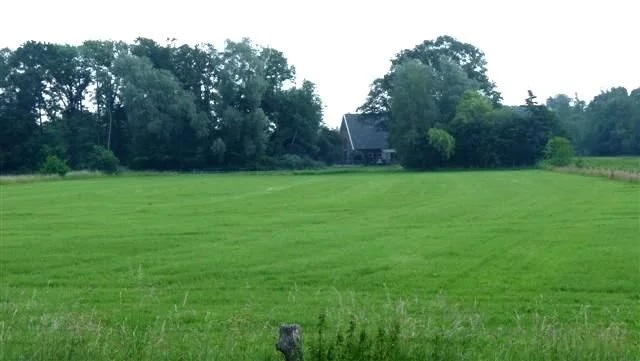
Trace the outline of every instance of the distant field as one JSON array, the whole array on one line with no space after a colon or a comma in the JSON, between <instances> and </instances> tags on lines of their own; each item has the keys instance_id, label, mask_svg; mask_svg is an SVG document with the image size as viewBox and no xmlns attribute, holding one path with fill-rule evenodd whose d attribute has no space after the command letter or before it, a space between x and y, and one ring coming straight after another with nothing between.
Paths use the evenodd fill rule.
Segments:
<instances>
[{"instance_id":1,"label":"distant field","mask_svg":"<svg viewBox=\"0 0 640 361\"><path fill-rule=\"evenodd\" d=\"M581 158L584 166L597 168L616 169L634 171L640 171L640 157L585 157Z\"/></svg>"},{"instance_id":2,"label":"distant field","mask_svg":"<svg viewBox=\"0 0 640 361\"><path fill-rule=\"evenodd\" d=\"M273 346L280 322L299 322L311 338L320 312L326 312L331 333L355 315L358 322L373 325L391 318L399 319L412 338L420 339L426 330L440 329L446 334L469 330L487 335L487 348L506 343L532 324L543 343L554 331L549 325L572 328L593 327L593 335L618 335L623 342L614 347L634 354L640 334L640 185L597 178L532 170L526 171L411 173L378 171L347 174L299 175L273 174L249 175L177 175L100 178L1 185L0 270L0 360L8 359L95 359L155 359L174 359L180 353L186 359L260 359L279 360ZM485 350L484 356L465 359L495 359Z\"/></svg>"}]
</instances>

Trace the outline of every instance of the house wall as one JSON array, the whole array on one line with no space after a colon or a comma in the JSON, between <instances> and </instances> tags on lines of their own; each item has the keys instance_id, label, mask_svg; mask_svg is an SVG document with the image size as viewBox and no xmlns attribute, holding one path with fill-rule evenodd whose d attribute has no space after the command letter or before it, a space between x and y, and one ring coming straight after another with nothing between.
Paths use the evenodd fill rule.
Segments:
<instances>
[{"instance_id":1,"label":"house wall","mask_svg":"<svg viewBox=\"0 0 640 361\"><path fill-rule=\"evenodd\" d=\"M342 139L343 159L343 164L353 164L353 151L351 148L351 144L347 130L343 123L341 126L340 130L340 134Z\"/></svg>"},{"instance_id":2,"label":"house wall","mask_svg":"<svg viewBox=\"0 0 640 361\"><path fill-rule=\"evenodd\" d=\"M394 163L395 159L395 155L393 149L352 149L351 143L347 129L343 120L340 129L340 133L342 141L343 155L343 164L357 164L364 165L387 164Z\"/></svg>"},{"instance_id":3,"label":"house wall","mask_svg":"<svg viewBox=\"0 0 640 361\"><path fill-rule=\"evenodd\" d=\"M395 150L393 149L383 149L382 152L382 159L384 163L391 164L396 162Z\"/></svg>"},{"instance_id":4,"label":"house wall","mask_svg":"<svg viewBox=\"0 0 640 361\"><path fill-rule=\"evenodd\" d=\"M351 153L351 164L372 165L378 164L380 159L382 158L382 149L358 149Z\"/></svg>"}]
</instances>

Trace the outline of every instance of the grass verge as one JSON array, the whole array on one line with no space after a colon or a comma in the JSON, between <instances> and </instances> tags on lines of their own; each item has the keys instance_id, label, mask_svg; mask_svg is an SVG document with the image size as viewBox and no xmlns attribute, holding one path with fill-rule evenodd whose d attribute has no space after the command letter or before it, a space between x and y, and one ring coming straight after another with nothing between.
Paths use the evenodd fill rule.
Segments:
<instances>
[{"instance_id":1,"label":"grass verge","mask_svg":"<svg viewBox=\"0 0 640 361\"><path fill-rule=\"evenodd\" d=\"M573 165L572 166L560 167L553 167L552 170L557 172L577 174L588 176L601 177L609 178L609 179L629 182L640 183L640 171L614 169L602 168L580 167Z\"/></svg>"},{"instance_id":2,"label":"grass verge","mask_svg":"<svg viewBox=\"0 0 640 361\"><path fill-rule=\"evenodd\" d=\"M98 171L80 170L78 171L72 171L63 176L55 174L43 175L45 174L31 174L9 175L0 175L0 185L9 184L38 182L49 181L56 181L68 179L68 180L81 179L89 179L107 176L103 173Z\"/></svg>"},{"instance_id":3,"label":"grass verge","mask_svg":"<svg viewBox=\"0 0 640 361\"><path fill-rule=\"evenodd\" d=\"M572 322L560 321L552 315L534 313L526 315L513 315L517 318L516 327L502 328L490 327L484 323L482 314L472 309L464 309L448 303L445 297L439 297L426 306L429 310L429 317L417 316L408 312L405 301L390 303L375 313L352 306L330 307L319 313L316 324L303 326L303 345L306 360L319 361L344 360L360 361L459 360L586 360L593 361L608 360L635 361L639 359L640 344L637 336L616 323L595 323L590 321L588 310L583 310ZM0 360L38 360L42 361L89 360L282 360L274 346L277 336L277 324L261 325L248 323L232 318L221 325L205 315L201 327L196 328L182 316L189 309L178 305L174 311L147 324L140 324L130 319L114 324L105 323L98 312L78 313L45 313L29 319L24 325L16 315L25 310L5 304L0 325Z\"/></svg>"},{"instance_id":4,"label":"grass verge","mask_svg":"<svg viewBox=\"0 0 640 361\"><path fill-rule=\"evenodd\" d=\"M577 157L573 159L572 163L566 166L555 166L551 165L546 162L541 162L538 166L542 169L558 172L583 175L586 176L608 178L614 180L636 183L640 183L640 157Z\"/></svg>"}]
</instances>

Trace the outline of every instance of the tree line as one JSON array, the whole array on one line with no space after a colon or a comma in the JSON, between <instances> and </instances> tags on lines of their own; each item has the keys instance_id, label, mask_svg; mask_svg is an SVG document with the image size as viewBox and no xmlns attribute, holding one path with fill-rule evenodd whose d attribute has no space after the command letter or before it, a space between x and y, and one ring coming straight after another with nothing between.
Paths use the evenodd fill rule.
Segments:
<instances>
[{"instance_id":1,"label":"tree line","mask_svg":"<svg viewBox=\"0 0 640 361\"><path fill-rule=\"evenodd\" d=\"M405 49L396 55L388 72L373 82L368 96L360 111L387 115L375 125L390 131L389 144L396 149L399 162L407 168L420 169L447 167L520 167L534 165L555 151L564 154L572 154L574 150L567 150L567 144L580 154L593 156L640 155L640 87L628 93L625 88L613 88L597 96L588 104L576 97L572 99L562 94L548 99L545 104L539 104L531 89L523 97L523 104L516 106L503 105L501 93L487 75L486 60L483 52L471 44L461 42L451 36L441 36L434 40L428 40L411 49Z\"/></svg>"},{"instance_id":2,"label":"tree line","mask_svg":"<svg viewBox=\"0 0 640 361\"><path fill-rule=\"evenodd\" d=\"M164 45L142 37L131 43L108 41L86 41L78 46L29 41L14 50L0 49L0 168L3 173L36 171L47 157L56 157L75 169L91 169L114 161L134 169L186 170L197 169L230 169L287 166L309 166L318 163L331 164L341 159L341 141L338 131L324 125L322 103L313 82L305 80L298 84L294 66L290 65L283 53L273 48L257 46L248 39L226 42L223 49L216 49L212 44L178 45L172 38Z\"/></svg>"},{"instance_id":3,"label":"tree line","mask_svg":"<svg viewBox=\"0 0 640 361\"><path fill-rule=\"evenodd\" d=\"M138 38L133 43L88 40L77 46L30 41L15 49L0 49L0 169L2 173L35 171L42 168L115 169L118 164L134 169L180 170L205 169L244 169L299 168L338 163L342 160L342 142L339 132L323 124L322 102L313 83L305 79L298 85L295 68L279 50L253 44L250 39L227 41L221 50L211 44L179 45L172 38L162 45L148 38ZM375 125L389 131L389 140L403 166L414 169L445 167L529 167L544 158L552 144L565 144L557 138L566 139L578 154L594 156L640 155L640 88L630 91L620 87L604 91L587 104L576 96L556 95L540 105L532 91L523 95L523 104L515 106L504 105L496 84L488 78L485 54L474 46L445 35L399 52L392 61L388 72L373 82L366 100L358 111L386 115Z\"/></svg>"},{"instance_id":4,"label":"tree line","mask_svg":"<svg viewBox=\"0 0 640 361\"><path fill-rule=\"evenodd\" d=\"M640 155L640 87L630 91L623 87L615 87L602 92L587 104L576 95L572 98L565 94L560 94L547 99L546 104L557 115L565 133L574 145L578 153L583 155L604 156L633 155Z\"/></svg>"}]
</instances>

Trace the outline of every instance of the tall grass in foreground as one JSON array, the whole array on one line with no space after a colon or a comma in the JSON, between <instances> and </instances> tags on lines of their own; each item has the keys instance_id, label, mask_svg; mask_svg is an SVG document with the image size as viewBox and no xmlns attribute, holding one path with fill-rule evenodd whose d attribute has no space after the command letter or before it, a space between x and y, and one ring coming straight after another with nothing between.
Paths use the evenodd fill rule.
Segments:
<instances>
[{"instance_id":1,"label":"tall grass in foreground","mask_svg":"<svg viewBox=\"0 0 640 361\"><path fill-rule=\"evenodd\" d=\"M382 173L399 172L403 169L398 166L334 166L322 168L301 170L221 170L217 171L213 170L177 171L155 171L151 170L145 171L131 170L122 168L120 174L127 177L160 176L173 176L187 174L222 174L245 175L272 175L276 176L283 175L325 175L348 174L375 173ZM80 179L86 179L113 176L100 171L80 170L70 172L63 176L56 174L38 174L40 173L26 174L0 175L0 185L5 185L23 183Z\"/></svg>"},{"instance_id":2,"label":"tall grass in foreground","mask_svg":"<svg viewBox=\"0 0 640 361\"><path fill-rule=\"evenodd\" d=\"M578 174L587 176L604 177L615 180L637 183L640 183L640 171L639 171L599 168L582 167L572 166L567 166L565 167L555 167L551 169L558 172L576 174Z\"/></svg>"},{"instance_id":3,"label":"tall grass in foreground","mask_svg":"<svg viewBox=\"0 0 640 361\"><path fill-rule=\"evenodd\" d=\"M616 169L620 170L635 171L640 172L640 156L618 156L616 157L581 157L576 159L577 164L584 167L595 168Z\"/></svg>"},{"instance_id":4,"label":"tall grass in foreground","mask_svg":"<svg viewBox=\"0 0 640 361\"><path fill-rule=\"evenodd\" d=\"M640 183L640 157L578 157L573 159L572 163L566 166L554 166L545 161L541 162L539 165L541 168L557 172L576 174L595 177L602 177L610 179L635 183Z\"/></svg>"},{"instance_id":5,"label":"tall grass in foreground","mask_svg":"<svg viewBox=\"0 0 640 361\"><path fill-rule=\"evenodd\" d=\"M11 175L0 175L0 185L3 184L28 183L34 182L51 181L67 179L87 179L107 176L103 173L98 171L81 170L79 171L72 171L63 176L56 174L33 174Z\"/></svg>"},{"instance_id":6,"label":"tall grass in foreground","mask_svg":"<svg viewBox=\"0 0 640 361\"><path fill-rule=\"evenodd\" d=\"M395 303L371 315L359 309L326 310L320 313L317 324L303 326L303 341L306 360L320 361L343 360L561 360L640 360L640 343L637 332L628 332L623 326L612 323L607 325L590 323L587 311L571 322L561 322L553 317L537 314L519 317L515 327L499 328L486 328L481 315L443 303L430 309L432 315L427 318L415 318L408 314L403 303ZM20 313L27 311L5 302L0 313L0 360L279 360L283 358L274 350L278 332L277 325L251 325L232 319L225 322L216 321L206 313L200 327L195 328L181 316L186 311L177 307L175 311L148 324L138 324L134 318L117 322L107 321L97 312L81 314L43 314L36 317L20 318Z\"/></svg>"}]
</instances>

